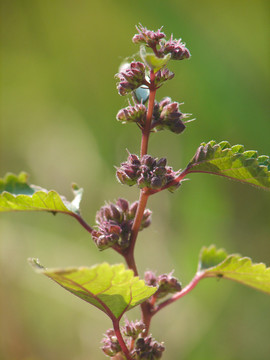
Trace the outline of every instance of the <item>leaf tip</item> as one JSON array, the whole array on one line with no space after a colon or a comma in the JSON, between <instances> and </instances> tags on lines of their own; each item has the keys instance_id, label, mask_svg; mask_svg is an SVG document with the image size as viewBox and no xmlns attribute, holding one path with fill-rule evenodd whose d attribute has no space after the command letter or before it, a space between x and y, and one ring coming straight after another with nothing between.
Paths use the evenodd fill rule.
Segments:
<instances>
[{"instance_id":1,"label":"leaf tip","mask_svg":"<svg viewBox=\"0 0 270 360\"><path fill-rule=\"evenodd\" d=\"M28 258L28 260L29 264L33 267L35 271L40 272L45 270L45 267L40 264L39 259L35 258Z\"/></svg>"}]
</instances>

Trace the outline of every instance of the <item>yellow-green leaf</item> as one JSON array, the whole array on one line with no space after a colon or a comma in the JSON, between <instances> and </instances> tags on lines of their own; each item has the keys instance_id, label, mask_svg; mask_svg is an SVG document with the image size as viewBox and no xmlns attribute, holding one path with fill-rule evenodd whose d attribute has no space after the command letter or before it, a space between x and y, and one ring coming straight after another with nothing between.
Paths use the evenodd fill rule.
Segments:
<instances>
[{"instance_id":1,"label":"yellow-green leaf","mask_svg":"<svg viewBox=\"0 0 270 360\"><path fill-rule=\"evenodd\" d=\"M211 277L215 277L228 279L236 281L264 292L270 294L270 268L266 268L266 265L262 263L252 263L251 259L247 257L242 257L238 255L229 255L222 249L218 250L213 245L208 248L204 247L201 251L198 271L198 275L202 278Z\"/></svg>"},{"instance_id":2,"label":"yellow-green leaf","mask_svg":"<svg viewBox=\"0 0 270 360\"><path fill-rule=\"evenodd\" d=\"M55 191L51 190L49 191L35 185L30 185L27 181L29 176L23 172L17 176L10 173L6 175L4 179L0 179L0 212L21 211L47 211L55 213L59 212L71 215L74 214L78 215L80 202L83 190L78 188L75 184L73 187L74 199L70 202L64 197L60 195Z\"/></svg>"},{"instance_id":3,"label":"yellow-green leaf","mask_svg":"<svg viewBox=\"0 0 270 360\"><path fill-rule=\"evenodd\" d=\"M110 265L107 263L100 264L92 267L85 267L61 269L46 269L41 266L36 259L29 260L37 271L42 273L56 282L64 288L75 295L98 308L107 314L111 318L120 319L125 312L133 308L143 302L155 293L158 288L147 286L144 282L134 275L132 270L126 270L124 264Z\"/></svg>"}]
</instances>

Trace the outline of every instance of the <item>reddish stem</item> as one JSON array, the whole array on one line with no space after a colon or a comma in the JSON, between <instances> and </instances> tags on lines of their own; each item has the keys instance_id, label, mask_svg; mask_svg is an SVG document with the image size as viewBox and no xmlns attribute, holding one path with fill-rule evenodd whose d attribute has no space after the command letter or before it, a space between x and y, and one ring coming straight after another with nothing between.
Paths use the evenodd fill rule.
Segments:
<instances>
[{"instance_id":1,"label":"reddish stem","mask_svg":"<svg viewBox=\"0 0 270 360\"><path fill-rule=\"evenodd\" d=\"M115 333L116 336L120 346L122 350L125 355L127 360L132 360L132 358L128 349L122 336L120 329L119 323L119 319L115 319L114 321L113 319L113 325Z\"/></svg>"},{"instance_id":2,"label":"reddish stem","mask_svg":"<svg viewBox=\"0 0 270 360\"><path fill-rule=\"evenodd\" d=\"M127 263L128 267L134 271L134 275L137 277L138 273L134 257L134 250L137 237L141 224L145 208L147 203L148 197L145 193L145 189L141 189L140 196L138 206L135 217L131 232L130 245L127 252L124 256ZM156 90L154 83L155 79L155 75L153 70L151 70L150 75L150 82L149 87L150 91L146 121L144 128L142 129L141 152L141 157L147 153L149 137L150 134L152 117Z\"/></svg>"},{"instance_id":3,"label":"reddish stem","mask_svg":"<svg viewBox=\"0 0 270 360\"><path fill-rule=\"evenodd\" d=\"M93 229L90 225L87 224L81 216L75 213L72 213L71 216L73 216L86 230L90 233L92 233Z\"/></svg>"},{"instance_id":4,"label":"reddish stem","mask_svg":"<svg viewBox=\"0 0 270 360\"><path fill-rule=\"evenodd\" d=\"M130 245L126 254L125 257L128 267L134 271L134 275L137 277L138 273L134 257L134 250L136 241L141 224L144 212L147 202L149 195L146 194L145 189L141 189L140 196L138 206L132 228L130 241ZM150 72L150 81L149 88L150 92L145 126L143 127L142 132L141 148L140 155L141 157L147 154L148 145L151 128L152 117L153 113L154 104L156 91L155 83L155 74L152 69ZM141 306L142 320L146 326L145 336L147 336L149 330L151 318L151 305L145 301Z\"/></svg>"},{"instance_id":5,"label":"reddish stem","mask_svg":"<svg viewBox=\"0 0 270 360\"><path fill-rule=\"evenodd\" d=\"M146 122L144 127L142 130L141 152L141 157L146 154L147 154L148 144L151 127L152 116L153 112L156 89L154 84L155 78L155 74L153 70L151 70L150 75L150 84L149 88L150 92L148 104L148 109L146 118Z\"/></svg>"},{"instance_id":6,"label":"reddish stem","mask_svg":"<svg viewBox=\"0 0 270 360\"><path fill-rule=\"evenodd\" d=\"M129 252L134 252L134 249L136 240L140 227L144 213L145 208L147 203L148 198L148 194L147 196L142 188L140 195L138 206L134 220L134 222L132 228L131 236L130 241Z\"/></svg>"},{"instance_id":7,"label":"reddish stem","mask_svg":"<svg viewBox=\"0 0 270 360\"><path fill-rule=\"evenodd\" d=\"M159 311L168 305L174 302L182 297L186 295L192 290L193 290L200 280L203 278L204 274L202 274L198 273L200 274L196 274L190 283L183 289L179 292L178 292L170 298L157 306L156 309L153 310L151 315L153 316L154 315Z\"/></svg>"}]
</instances>

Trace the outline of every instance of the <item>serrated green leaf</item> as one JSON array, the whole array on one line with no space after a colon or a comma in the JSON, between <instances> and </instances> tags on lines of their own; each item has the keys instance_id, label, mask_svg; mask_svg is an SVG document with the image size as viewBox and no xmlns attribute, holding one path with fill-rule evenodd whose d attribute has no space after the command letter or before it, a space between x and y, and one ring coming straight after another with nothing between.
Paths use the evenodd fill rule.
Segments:
<instances>
[{"instance_id":1,"label":"serrated green leaf","mask_svg":"<svg viewBox=\"0 0 270 360\"><path fill-rule=\"evenodd\" d=\"M258 156L257 151L245 151L243 145L236 145L232 146L226 141L218 143L211 141L210 142L201 144L192 160L190 162L187 167L183 172L185 175L196 172L209 173L223 176L247 183L266 189L270 189L270 161L268 156L264 155Z\"/></svg>"},{"instance_id":2,"label":"serrated green leaf","mask_svg":"<svg viewBox=\"0 0 270 360\"><path fill-rule=\"evenodd\" d=\"M133 270L126 270L124 264L112 265L105 263L91 267L86 267L62 269L46 269L41 266L37 260L31 259L30 261L37 271L44 274L75 295L98 308L107 314L111 318L120 319L125 312L133 308L143 302L156 292L157 288L145 285L144 281L133 275Z\"/></svg>"},{"instance_id":3,"label":"serrated green leaf","mask_svg":"<svg viewBox=\"0 0 270 360\"><path fill-rule=\"evenodd\" d=\"M19 211L47 211L55 213L60 212L70 214L79 214L79 206L83 190L78 188L76 185L73 185L73 192L75 196L72 202L67 201L66 198L60 195L55 190L48 191L37 186L28 184L27 180L29 176L23 172L17 176L13 174L7 174L4 179L0 179L0 212Z\"/></svg>"},{"instance_id":4,"label":"serrated green leaf","mask_svg":"<svg viewBox=\"0 0 270 360\"><path fill-rule=\"evenodd\" d=\"M150 69L154 70L154 72L156 72L166 66L169 61L171 57L171 55L170 53L166 55L162 58L158 58L155 54L151 53L147 53L145 47L143 46L141 46L140 51L140 55L144 63L149 66Z\"/></svg>"},{"instance_id":5,"label":"serrated green leaf","mask_svg":"<svg viewBox=\"0 0 270 360\"><path fill-rule=\"evenodd\" d=\"M208 248L205 247L201 250L199 263L198 274L200 278L213 277L224 278L236 281L264 292L270 294L270 268L266 268L265 264L261 263L253 264L250 258L237 255L229 255L222 249L217 250L213 245Z\"/></svg>"}]
</instances>

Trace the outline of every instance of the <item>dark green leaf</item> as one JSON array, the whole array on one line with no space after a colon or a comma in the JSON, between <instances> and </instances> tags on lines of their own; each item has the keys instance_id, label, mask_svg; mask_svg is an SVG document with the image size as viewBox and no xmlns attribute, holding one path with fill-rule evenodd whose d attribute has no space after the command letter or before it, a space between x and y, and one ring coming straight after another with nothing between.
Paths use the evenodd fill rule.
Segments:
<instances>
[{"instance_id":1,"label":"dark green leaf","mask_svg":"<svg viewBox=\"0 0 270 360\"><path fill-rule=\"evenodd\" d=\"M228 142L224 141L217 144L214 140L209 142L201 144L192 160L190 162L187 167L183 172L185 175L196 172L209 173L223 176L258 186L265 189L270 189L270 164L269 157L264 155L258 156L257 151L244 151L244 147L241 145L237 145L231 146Z\"/></svg>"}]
</instances>

